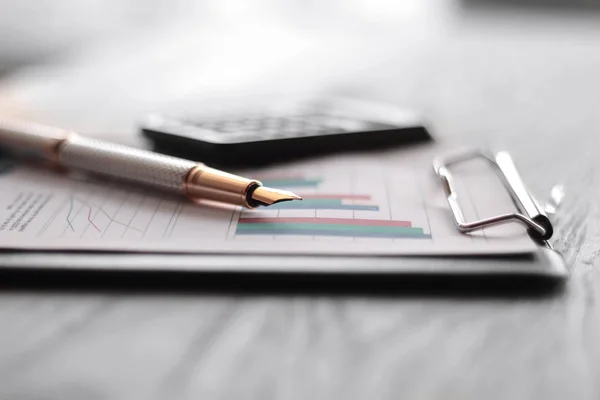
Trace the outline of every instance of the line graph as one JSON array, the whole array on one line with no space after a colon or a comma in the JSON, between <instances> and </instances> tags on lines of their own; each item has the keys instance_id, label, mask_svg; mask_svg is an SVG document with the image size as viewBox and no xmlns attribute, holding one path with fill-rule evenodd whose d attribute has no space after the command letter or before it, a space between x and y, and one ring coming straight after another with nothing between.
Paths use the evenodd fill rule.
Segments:
<instances>
[{"instance_id":1,"label":"line graph","mask_svg":"<svg viewBox=\"0 0 600 400\"><path fill-rule=\"evenodd\" d=\"M58 237L67 239L76 238L105 238L140 239L148 237L155 238L168 238L172 234L174 226L183 207L179 202L139 191L125 190L118 186L109 186L88 182L77 181L71 185L72 190L57 202L57 207L50 217L38 232L37 237Z\"/></svg>"},{"instance_id":2,"label":"line graph","mask_svg":"<svg viewBox=\"0 0 600 400\"><path fill-rule=\"evenodd\" d=\"M86 228L87 230L90 226L97 231L102 233L103 231L99 226L95 224L94 220L97 216L100 213L110 220L110 223L115 223L123 226L127 229L132 229L142 233L144 231L131 225L131 220L127 223L118 220L114 218L101 206L95 204L73 196L71 196L69 200L69 211L66 217L66 220L71 230L75 231L71 220L72 218L72 212L74 203L81 203L83 207L87 209L86 218L89 224ZM86 232L84 231L82 235Z\"/></svg>"}]
</instances>

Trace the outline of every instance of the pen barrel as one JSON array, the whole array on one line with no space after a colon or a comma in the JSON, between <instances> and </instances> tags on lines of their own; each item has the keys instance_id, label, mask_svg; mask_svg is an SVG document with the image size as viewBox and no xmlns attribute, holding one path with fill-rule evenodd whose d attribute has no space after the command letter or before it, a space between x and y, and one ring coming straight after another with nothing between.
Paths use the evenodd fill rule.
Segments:
<instances>
[{"instance_id":1,"label":"pen barrel","mask_svg":"<svg viewBox=\"0 0 600 400\"><path fill-rule=\"evenodd\" d=\"M71 133L66 130L42 125L26 121L6 118L0 116L0 143L1 147L17 154L21 155L38 157L55 160L57 150L60 145Z\"/></svg>"},{"instance_id":2,"label":"pen barrel","mask_svg":"<svg viewBox=\"0 0 600 400\"><path fill-rule=\"evenodd\" d=\"M117 178L126 181L130 181L162 190L180 194L185 194L186 177L191 170L199 165L195 162L168 156L144 150L73 135L62 142L57 152L57 161L65 167L79 169L93 173Z\"/></svg>"}]
</instances>

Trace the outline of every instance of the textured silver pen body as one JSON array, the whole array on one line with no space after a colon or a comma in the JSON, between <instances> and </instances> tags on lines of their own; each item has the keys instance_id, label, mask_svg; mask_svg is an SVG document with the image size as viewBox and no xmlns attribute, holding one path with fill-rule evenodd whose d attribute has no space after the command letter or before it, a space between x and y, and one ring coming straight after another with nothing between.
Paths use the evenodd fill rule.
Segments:
<instances>
[{"instance_id":1,"label":"textured silver pen body","mask_svg":"<svg viewBox=\"0 0 600 400\"><path fill-rule=\"evenodd\" d=\"M199 165L195 162L159 154L152 152L74 135L64 141L59 148L57 158L60 165L118 178L142 184L166 191L177 193L184 195L186 178L192 169Z\"/></svg>"},{"instance_id":2,"label":"textured silver pen body","mask_svg":"<svg viewBox=\"0 0 600 400\"><path fill-rule=\"evenodd\" d=\"M254 187L261 186L260 182L217 170L195 162L152 152L74 135L70 135L58 146L56 159L60 165L67 167L118 178L122 180L137 183L186 196L193 200L209 200L244 206L250 208L256 207L249 203L249 195Z\"/></svg>"},{"instance_id":3,"label":"textured silver pen body","mask_svg":"<svg viewBox=\"0 0 600 400\"><path fill-rule=\"evenodd\" d=\"M80 136L66 130L46 126L23 121L0 118L0 144L17 152L49 159L66 168L78 169L138 183L174 193L185 194L185 180L188 173L199 164L197 163L144 150L106 142Z\"/></svg>"}]
</instances>

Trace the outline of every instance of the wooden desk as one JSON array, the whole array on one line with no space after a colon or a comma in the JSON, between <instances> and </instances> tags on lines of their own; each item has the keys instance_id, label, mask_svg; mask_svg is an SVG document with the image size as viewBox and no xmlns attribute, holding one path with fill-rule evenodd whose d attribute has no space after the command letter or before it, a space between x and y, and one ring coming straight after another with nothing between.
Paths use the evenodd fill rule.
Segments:
<instances>
[{"instance_id":1,"label":"wooden desk","mask_svg":"<svg viewBox=\"0 0 600 400\"><path fill-rule=\"evenodd\" d=\"M116 399L211 398L376 399L380 398L437 399L531 399L598 398L600 390L597 378L600 374L600 313L598 308L600 236L600 116L598 104L600 89L600 23L595 15L493 15L449 2L430 2L439 12L415 16L417 22L380 27L365 24L344 36L340 28L322 45L315 45L268 67L262 82L337 86L345 92L423 109L440 141L491 143L511 150L526 180L538 194L547 194L554 183L564 183L568 195L558 216L554 246L564 254L574 271L563 291L547 296L464 296L460 294L398 296L388 294L266 293L115 289L69 290L62 288L15 288L5 284L0 294L0 399ZM136 116L158 102L149 87L164 73L144 74L139 62L105 61L99 66L88 58L77 59L73 68L61 67L24 72L3 83L2 107L48 122L65 124L91 134L120 133L112 139L132 142ZM213 90L210 73L200 79L200 90ZM176 87L165 80L161 90Z\"/></svg>"}]
</instances>

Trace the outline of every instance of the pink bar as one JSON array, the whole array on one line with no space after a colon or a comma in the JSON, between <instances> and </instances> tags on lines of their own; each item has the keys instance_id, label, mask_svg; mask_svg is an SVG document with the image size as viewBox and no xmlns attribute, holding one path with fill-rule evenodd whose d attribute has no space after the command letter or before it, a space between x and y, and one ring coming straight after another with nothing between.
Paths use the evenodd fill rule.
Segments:
<instances>
[{"instance_id":1,"label":"pink bar","mask_svg":"<svg viewBox=\"0 0 600 400\"><path fill-rule=\"evenodd\" d=\"M296 223L329 224L349 225L368 226L389 226L412 227L412 223L409 221L396 221L384 220L362 219L336 218L322 218L300 217L284 217L280 218L240 218L238 222L241 224L260 223L271 223L275 224L280 223Z\"/></svg>"},{"instance_id":2,"label":"pink bar","mask_svg":"<svg viewBox=\"0 0 600 400\"><path fill-rule=\"evenodd\" d=\"M360 195L338 194L298 194L302 197L308 199L336 199L359 200L370 200L372 196L366 195Z\"/></svg>"}]
</instances>

